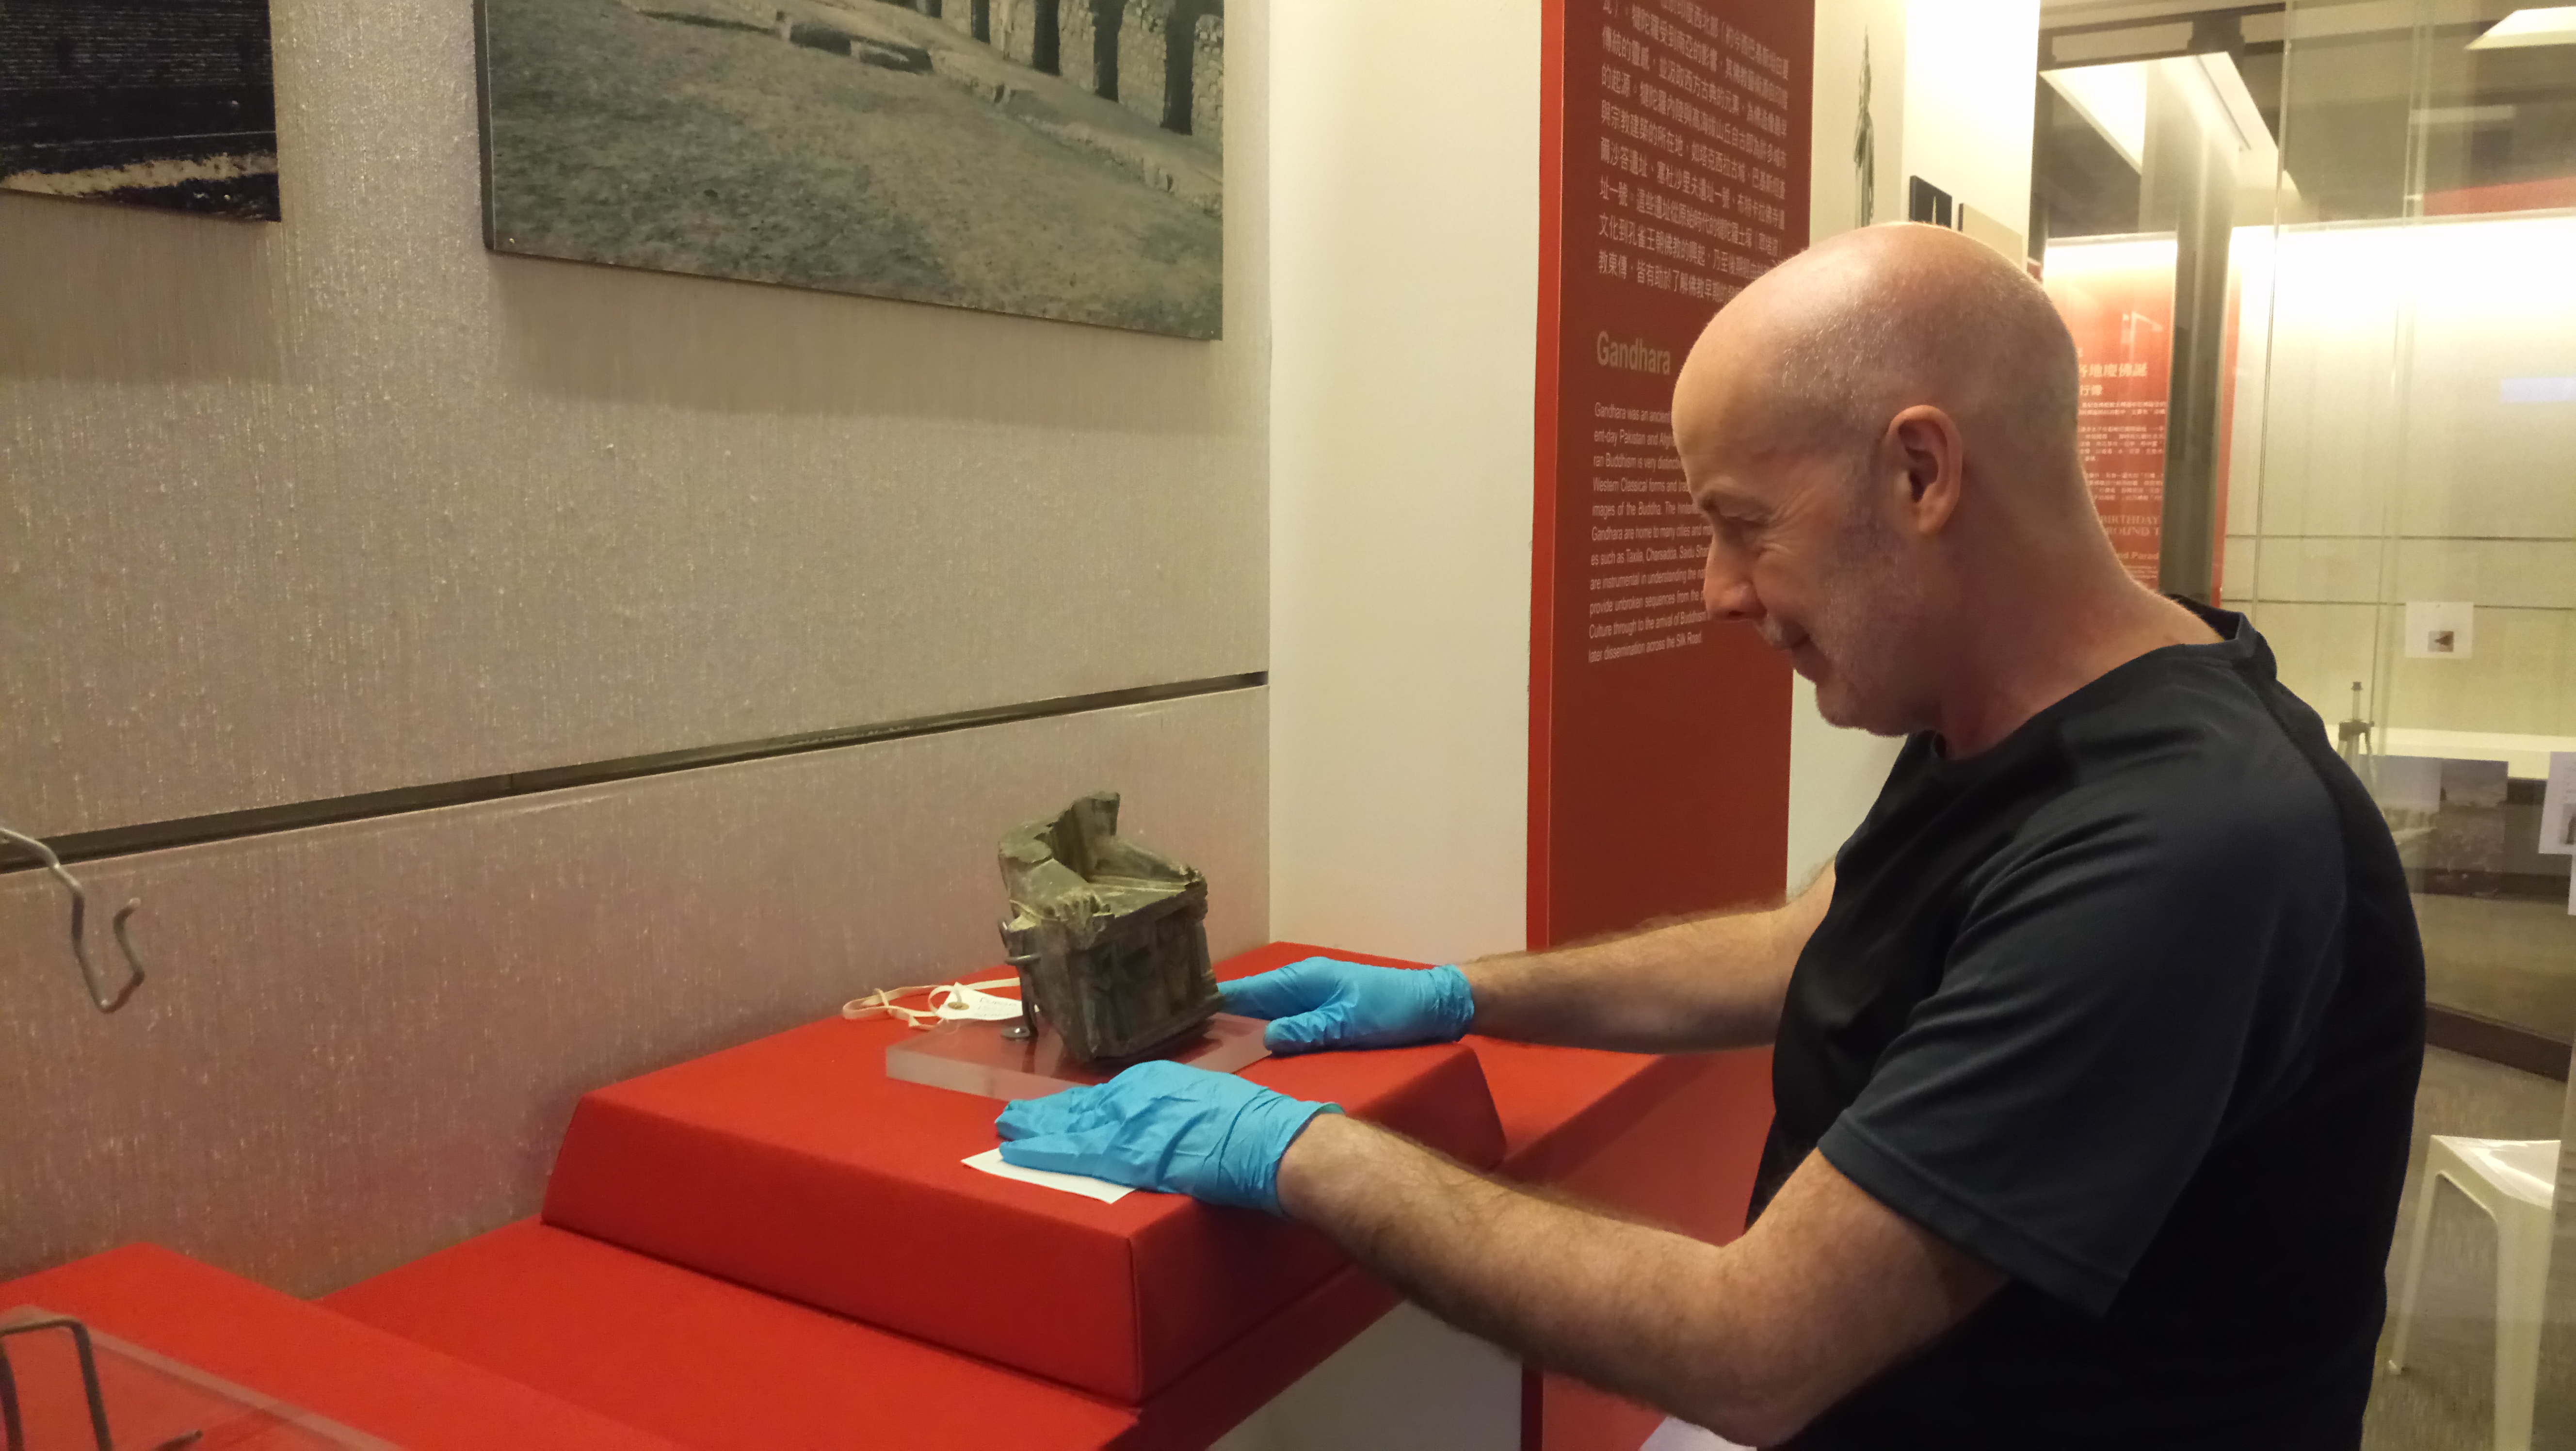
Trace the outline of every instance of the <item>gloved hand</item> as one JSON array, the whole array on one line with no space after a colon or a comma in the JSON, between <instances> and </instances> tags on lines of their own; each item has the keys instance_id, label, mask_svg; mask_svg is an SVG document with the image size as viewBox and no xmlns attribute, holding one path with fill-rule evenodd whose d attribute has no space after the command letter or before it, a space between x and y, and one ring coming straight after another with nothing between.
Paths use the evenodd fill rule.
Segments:
<instances>
[{"instance_id":1,"label":"gloved hand","mask_svg":"<svg viewBox=\"0 0 2576 1451\"><path fill-rule=\"evenodd\" d=\"M1472 989L1454 965L1418 970L1349 963L1317 956L1271 971L1219 985L1230 1012L1271 1021L1264 1042L1272 1052L1284 1054L1327 1048L1373 1048L1456 1040L1467 1031L1475 1012Z\"/></svg>"},{"instance_id":2,"label":"gloved hand","mask_svg":"<svg viewBox=\"0 0 2576 1451\"><path fill-rule=\"evenodd\" d=\"M1086 1175L1128 1185L1280 1214L1275 1178L1280 1159L1313 1116L1339 1107L1297 1100L1239 1078L1160 1060L1133 1065L1108 1082L1008 1104L997 1121L1003 1161L1025 1167Z\"/></svg>"}]
</instances>

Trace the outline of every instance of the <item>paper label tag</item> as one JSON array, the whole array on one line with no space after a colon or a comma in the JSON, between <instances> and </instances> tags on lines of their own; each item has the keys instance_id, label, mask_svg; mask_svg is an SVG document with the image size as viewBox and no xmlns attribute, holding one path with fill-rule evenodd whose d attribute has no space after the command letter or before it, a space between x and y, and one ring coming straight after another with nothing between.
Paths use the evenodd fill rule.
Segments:
<instances>
[{"instance_id":1,"label":"paper label tag","mask_svg":"<svg viewBox=\"0 0 2576 1451\"><path fill-rule=\"evenodd\" d=\"M943 989L944 996L934 994L937 1015L944 1020L1005 1021L1021 1017L1021 1006L1018 1000L980 991L978 986L960 983Z\"/></svg>"},{"instance_id":2,"label":"paper label tag","mask_svg":"<svg viewBox=\"0 0 2576 1451\"><path fill-rule=\"evenodd\" d=\"M2543 854L2576 855L2576 752L2553 752L2550 758L2542 808L2537 850Z\"/></svg>"},{"instance_id":3,"label":"paper label tag","mask_svg":"<svg viewBox=\"0 0 2576 1451\"><path fill-rule=\"evenodd\" d=\"M1114 1203L1135 1191L1131 1187L1092 1177L1030 1168L1009 1164L1001 1158L1001 1150L997 1147L960 1161L966 1166L995 1176L1092 1198L1104 1203Z\"/></svg>"}]
</instances>

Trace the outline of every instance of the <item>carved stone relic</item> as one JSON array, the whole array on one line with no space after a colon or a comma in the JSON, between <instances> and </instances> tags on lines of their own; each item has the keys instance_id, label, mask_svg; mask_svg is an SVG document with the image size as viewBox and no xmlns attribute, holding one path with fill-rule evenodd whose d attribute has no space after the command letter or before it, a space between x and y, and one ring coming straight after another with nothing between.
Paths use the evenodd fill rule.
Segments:
<instances>
[{"instance_id":1,"label":"carved stone relic","mask_svg":"<svg viewBox=\"0 0 2576 1451\"><path fill-rule=\"evenodd\" d=\"M1116 835L1119 796L1104 792L1083 796L1055 818L1028 823L1003 837L998 858L1013 913L1000 926L1008 961L1020 972L1023 1002L1035 1005L1034 1019L1057 1032L1070 1055L1086 1063L1135 1057L1198 1030L1222 1008L1205 940L1206 881L1196 870Z\"/></svg>"}]
</instances>

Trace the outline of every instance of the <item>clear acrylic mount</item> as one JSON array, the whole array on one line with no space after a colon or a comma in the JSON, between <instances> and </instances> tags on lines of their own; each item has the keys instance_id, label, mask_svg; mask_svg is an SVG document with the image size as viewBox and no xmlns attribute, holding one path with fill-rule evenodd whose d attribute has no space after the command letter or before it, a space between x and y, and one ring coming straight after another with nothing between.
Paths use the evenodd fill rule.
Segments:
<instances>
[{"instance_id":1,"label":"clear acrylic mount","mask_svg":"<svg viewBox=\"0 0 2576 1451\"><path fill-rule=\"evenodd\" d=\"M886 1049L886 1073L893 1079L1004 1100L1040 1097L1071 1087L1104 1082L1135 1062L1162 1059L1217 1072L1235 1072L1269 1055L1263 1041L1266 1021L1219 1013L1195 1032L1171 1044L1130 1059L1086 1065L1070 1058L1061 1039L1042 1023L1034 1037L1014 1040L1003 1035L1013 1022L962 1020L910 1035Z\"/></svg>"}]
</instances>

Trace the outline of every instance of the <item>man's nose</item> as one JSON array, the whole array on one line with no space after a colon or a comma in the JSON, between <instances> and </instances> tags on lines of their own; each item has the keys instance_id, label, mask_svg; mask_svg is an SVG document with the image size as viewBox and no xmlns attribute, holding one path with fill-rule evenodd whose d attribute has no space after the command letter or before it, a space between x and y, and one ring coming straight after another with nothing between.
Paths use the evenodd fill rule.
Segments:
<instances>
[{"instance_id":1,"label":"man's nose","mask_svg":"<svg viewBox=\"0 0 2576 1451\"><path fill-rule=\"evenodd\" d=\"M1702 595L1704 607L1712 618L1727 622L1749 622L1758 619L1761 613L1758 597L1754 593L1749 575L1736 556L1723 542L1713 540L1704 566Z\"/></svg>"}]
</instances>

